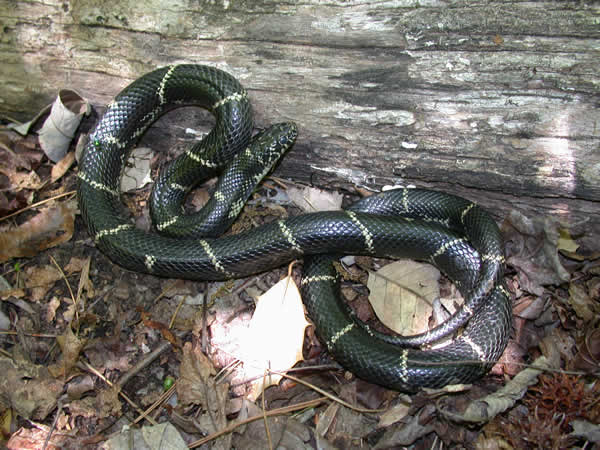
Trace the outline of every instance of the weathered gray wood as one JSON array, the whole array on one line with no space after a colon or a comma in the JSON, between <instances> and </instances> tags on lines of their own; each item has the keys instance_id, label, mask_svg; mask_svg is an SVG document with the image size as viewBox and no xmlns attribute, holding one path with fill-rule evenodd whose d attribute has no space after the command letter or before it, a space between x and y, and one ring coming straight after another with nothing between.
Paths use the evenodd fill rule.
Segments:
<instances>
[{"instance_id":1,"label":"weathered gray wood","mask_svg":"<svg viewBox=\"0 0 600 450\"><path fill-rule=\"evenodd\" d=\"M295 120L301 129L298 143L278 169L280 175L324 185L380 187L385 184L408 183L459 193L475 200L502 217L513 207L530 216L551 215L572 226L574 232L586 232L583 240L590 248L599 249L600 221L600 133L599 129L600 7L579 2L371 1L235 1L153 0L103 1L84 0L0 1L0 21L2 26L0 79L4 87L0 94L0 113L22 119L50 101L59 87L75 88L97 105L105 105L127 82L158 66L178 62L208 63L233 73L249 89L260 127L281 120Z\"/></svg>"}]
</instances>

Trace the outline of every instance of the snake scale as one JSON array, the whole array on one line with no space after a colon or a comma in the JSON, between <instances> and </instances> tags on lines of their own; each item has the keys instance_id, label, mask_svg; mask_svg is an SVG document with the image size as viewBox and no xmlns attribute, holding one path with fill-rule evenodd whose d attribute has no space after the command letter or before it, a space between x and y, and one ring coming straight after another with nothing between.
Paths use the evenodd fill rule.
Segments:
<instances>
[{"instance_id":1,"label":"snake scale","mask_svg":"<svg viewBox=\"0 0 600 450\"><path fill-rule=\"evenodd\" d=\"M511 299L502 281L504 266L503 245L498 226L484 210L462 198L431 190L403 188L384 192L364 199L342 211L310 213L278 220L236 235L218 236L233 222L256 185L295 140L297 132L294 123L279 123L252 136L253 119L248 94L236 79L222 71L208 66L182 64L159 68L134 81L115 98L97 124L80 159L78 194L80 211L98 248L116 263L128 269L160 276L202 280L223 280L263 272L300 258L305 259L301 287L306 310L313 322L319 339L340 364L363 379L394 389L406 391L472 381L486 373L505 348L511 328ZM351 309L338 297L339 277L332 265L333 259L345 254L426 260L437 266L455 283L465 298L464 305L444 323L420 335L401 337L377 333L355 317ZM158 233L139 230L125 214L120 198L119 183L128 152L153 121L170 109L187 104L203 106L215 115L215 126L205 138L170 163L161 171L151 191L151 214ZM186 195L201 179L223 172L209 204L198 213L186 215L183 208ZM447 346L433 349L430 344L455 332Z\"/></svg>"}]
</instances>

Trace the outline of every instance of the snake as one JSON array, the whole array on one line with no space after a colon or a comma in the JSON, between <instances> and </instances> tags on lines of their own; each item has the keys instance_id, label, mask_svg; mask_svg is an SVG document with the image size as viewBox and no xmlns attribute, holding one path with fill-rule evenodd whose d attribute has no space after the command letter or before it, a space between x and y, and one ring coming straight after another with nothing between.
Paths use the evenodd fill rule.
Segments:
<instances>
[{"instance_id":1,"label":"snake","mask_svg":"<svg viewBox=\"0 0 600 450\"><path fill-rule=\"evenodd\" d=\"M276 220L237 234L225 234L260 181L294 143L299 132L294 122L281 122L255 132L253 113L248 93L235 77L215 67L195 64L173 64L153 70L132 82L114 98L91 132L79 162L77 194L80 213L96 246L113 262L129 270L165 277L212 281L240 278L268 271L298 259L304 260L300 288L307 314L315 327L316 335L335 361L361 379L395 390L408 392L460 383L470 383L485 375L505 350L512 327L510 294L504 282L505 258L502 237L496 222L485 210L467 199L443 192L405 187L367 196L344 210L306 213ZM419 335L405 336L381 333L360 320L339 294L340 275L332 263L342 255L363 255L386 258L407 258L429 262L446 274L464 297L464 303L444 322ZM129 153L148 128L163 114L182 105L195 105L209 110L215 117L214 127L202 139L165 165L157 176L150 194L150 211L154 230L138 229L121 201L120 181ZM211 200L198 212L187 212L185 205L187 195L202 179L220 175Z\"/></svg>"}]
</instances>

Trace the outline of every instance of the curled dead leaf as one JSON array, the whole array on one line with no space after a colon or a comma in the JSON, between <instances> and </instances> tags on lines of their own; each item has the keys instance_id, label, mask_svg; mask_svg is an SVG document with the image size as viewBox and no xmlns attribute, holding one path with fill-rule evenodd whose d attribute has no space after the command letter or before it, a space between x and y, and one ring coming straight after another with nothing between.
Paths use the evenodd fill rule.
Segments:
<instances>
[{"instance_id":1,"label":"curled dead leaf","mask_svg":"<svg viewBox=\"0 0 600 450\"><path fill-rule=\"evenodd\" d=\"M54 182L61 178L69 169L73 164L75 160L75 154L73 151L68 153L59 161L52 167L51 174L51 182Z\"/></svg>"},{"instance_id":2,"label":"curled dead leaf","mask_svg":"<svg viewBox=\"0 0 600 450\"><path fill-rule=\"evenodd\" d=\"M597 372L600 368L600 328L595 328L588 330L582 343L578 347L578 351L573 361L572 365L575 370L584 370L587 372L592 373Z\"/></svg>"},{"instance_id":3,"label":"curled dead leaf","mask_svg":"<svg viewBox=\"0 0 600 450\"><path fill-rule=\"evenodd\" d=\"M486 422L492 419L497 415L512 407L519 400L524 396L530 386L537 383L538 376L548 365L545 357L541 356L534 361L532 366L523 370L504 386L500 389L492 394L471 403L465 412L461 415L453 414L453 419L473 423L481 423Z\"/></svg>"},{"instance_id":4,"label":"curled dead leaf","mask_svg":"<svg viewBox=\"0 0 600 450\"><path fill-rule=\"evenodd\" d=\"M49 116L47 117L38 133L40 145L50 160L55 162L61 160L65 155L84 115L89 114L91 108L88 102L75 91L68 89L61 89L58 94L51 108Z\"/></svg>"},{"instance_id":5,"label":"curled dead leaf","mask_svg":"<svg viewBox=\"0 0 600 450\"><path fill-rule=\"evenodd\" d=\"M74 229L74 218L76 206L74 202L64 202L52 207L43 209L33 218L16 228L0 233L0 262L4 262L12 258L21 257L32 257L41 251L58 245L71 239Z\"/></svg>"}]
</instances>

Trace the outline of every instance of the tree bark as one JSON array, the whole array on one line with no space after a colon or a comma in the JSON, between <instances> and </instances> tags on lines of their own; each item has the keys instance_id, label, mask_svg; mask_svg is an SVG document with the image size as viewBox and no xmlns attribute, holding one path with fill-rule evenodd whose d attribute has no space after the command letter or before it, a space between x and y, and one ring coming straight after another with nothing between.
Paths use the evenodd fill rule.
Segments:
<instances>
[{"instance_id":1,"label":"tree bark","mask_svg":"<svg viewBox=\"0 0 600 450\"><path fill-rule=\"evenodd\" d=\"M2 26L0 79L4 87L0 96L0 114L23 120L51 101L59 88L75 88L97 106L106 105L122 87L140 75L159 66L180 62L211 64L232 73L249 89L258 127L285 120L295 120L301 132L297 143L278 168L278 175L329 187L378 189L385 184L412 184L453 192L475 200L500 219L515 208L530 217L553 217L563 222L589 250L600 250L600 141L599 128L600 8L579 2L386 1L284 1L112 0L108 1L78 0L0 1L0 22ZM182 137L178 121L194 126L191 117L208 127L207 116L185 109L158 123L152 132L167 143Z\"/></svg>"}]
</instances>

